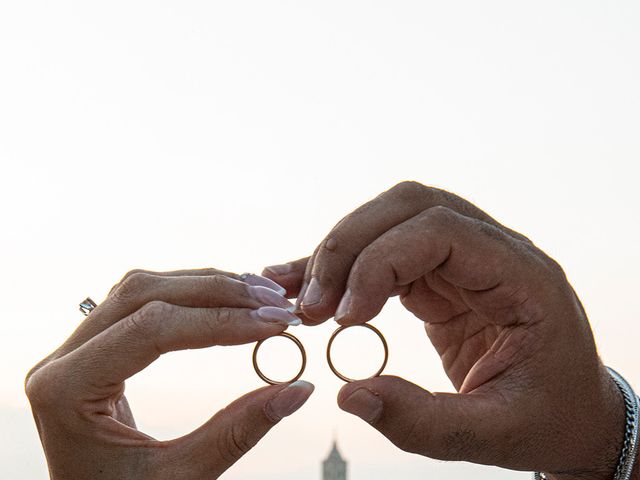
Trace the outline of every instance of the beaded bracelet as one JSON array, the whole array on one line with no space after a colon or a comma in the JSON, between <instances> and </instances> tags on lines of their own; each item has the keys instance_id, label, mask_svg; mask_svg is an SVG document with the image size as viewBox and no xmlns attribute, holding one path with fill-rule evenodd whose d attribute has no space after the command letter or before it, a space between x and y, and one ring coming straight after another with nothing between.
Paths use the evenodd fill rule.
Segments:
<instances>
[{"instance_id":1,"label":"beaded bracelet","mask_svg":"<svg viewBox=\"0 0 640 480\"><path fill-rule=\"evenodd\" d=\"M617 372L611 368L607 367L609 373L622 393L625 405L625 435L619 459L615 471L614 480L629 480L632 473L638 451L640 406L640 397L637 396L627 381ZM547 480L546 474L537 472L533 474L535 480Z\"/></svg>"}]
</instances>

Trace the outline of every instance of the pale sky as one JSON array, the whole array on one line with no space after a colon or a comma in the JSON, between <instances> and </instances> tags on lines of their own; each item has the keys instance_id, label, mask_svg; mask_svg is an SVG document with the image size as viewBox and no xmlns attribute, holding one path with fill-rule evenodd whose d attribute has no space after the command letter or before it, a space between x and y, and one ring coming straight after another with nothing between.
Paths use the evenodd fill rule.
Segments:
<instances>
[{"instance_id":1,"label":"pale sky","mask_svg":"<svg viewBox=\"0 0 640 480\"><path fill-rule=\"evenodd\" d=\"M76 305L88 294L99 301L125 272L136 267L161 270L210 266L244 273L308 254L341 216L401 180L410 179L452 190L478 204L502 222L527 235L562 264L588 311L602 358L640 388L640 332L638 182L640 175L640 4L636 1L306 1L136 1L88 2L0 2L0 201L2 233L0 237L3 343L0 364L0 476L17 480L46 478L46 468L21 384L27 370L66 338L82 319ZM446 464L403 453L360 420L339 410L334 399L341 384L324 363L324 347L334 325L330 322L321 327L292 329L306 345L310 362L304 378L318 387L303 410L282 422L256 448L223 476L228 479L317 480L334 433L350 466L351 480L418 479L512 479L529 475L464 464ZM152 435L167 439L190 431L237 396L263 385L251 368L251 345L168 354L128 383L128 395L140 428ZM387 335L392 356L387 370L435 391L452 389L419 323L393 300L374 323Z\"/></svg>"}]
</instances>

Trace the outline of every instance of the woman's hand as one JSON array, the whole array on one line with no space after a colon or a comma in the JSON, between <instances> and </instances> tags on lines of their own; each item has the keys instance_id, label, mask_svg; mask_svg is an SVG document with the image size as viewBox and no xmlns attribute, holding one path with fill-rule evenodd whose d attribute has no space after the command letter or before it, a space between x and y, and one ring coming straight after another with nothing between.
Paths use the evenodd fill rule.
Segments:
<instances>
[{"instance_id":1,"label":"woman's hand","mask_svg":"<svg viewBox=\"0 0 640 480\"><path fill-rule=\"evenodd\" d=\"M124 394L125 380L143 369L165 352L218 345L239 345L273 336L300 321L286 309L292 305L280 294L285 292L270 280L256 276L242 276L208 269L163 273L135 271L128 274L114 287L106 300L94 310L63 345L28 373L26 388L53 480L120 479L215 479L257 443L275 424L301 407L313 391L313 386L306 382L263 388L247 394L219 412L197 430L181 438L170 441L158 441L137 430ZM210 374L204 371L193 375Z\"/></svg>"},{"instance_id":2,"label":"woman's hand","mask_svg":"<svg viewBox=\"0 0 640 480\"><path fill-rule=\"evenodd\" d=\"M621 396L598 357L587 317L560 266L523 236L507 228L470 203L450 193L407 181L380 195L339 222L308 259L266 268L264 273L297 296L304 323L317 324L335 315L336 322L346 325L365 323L376 316L390 296L400 295L402 304L424 323L429 338L458 394L431 393L400 378L384 376L345 385L337 398L341 408L363 418L402 449L442 460L461 460L515 469L547 472L559 477L612 478L623 438L624 410Z\"/></svg>"}]
</instances>

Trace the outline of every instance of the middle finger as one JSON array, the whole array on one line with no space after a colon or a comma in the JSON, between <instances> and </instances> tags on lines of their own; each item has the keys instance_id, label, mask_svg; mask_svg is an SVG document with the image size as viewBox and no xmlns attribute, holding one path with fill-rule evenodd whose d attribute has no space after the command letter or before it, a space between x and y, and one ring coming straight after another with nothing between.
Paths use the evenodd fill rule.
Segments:
<instances>
[{"instance_id":1,"label":"middle finger","mask_svg":"<svg viewBox=\"0 0 640 480\"><path fill-rule=\"evenodd\" d=\"M294 306L279 293L267 287L251 285L220 273L210 275L188 276L170 276L139 272L133 272L120 282L106 300L97 307L56 352L55 358L62 356L75 349L122 319L136 311L146 304L153 301L161 301L180 306L199 308L215 308L219 307L256 309L266 305L289 310Z\"/></svg>"}]
</instances>

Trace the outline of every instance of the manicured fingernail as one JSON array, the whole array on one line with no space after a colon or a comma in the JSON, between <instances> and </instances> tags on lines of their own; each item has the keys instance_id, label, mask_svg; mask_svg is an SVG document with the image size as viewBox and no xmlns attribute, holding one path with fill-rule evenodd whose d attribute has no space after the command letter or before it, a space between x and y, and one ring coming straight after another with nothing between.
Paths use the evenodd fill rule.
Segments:
<instances>
[{"instance_id":1,"label":"manicured fingernail","mask_svg":"<svg viewBox=\"0 0 640 480\"><path fill-rule=\"evenodd\" d=\"M270 279L259 275L249 273L245 273L240 276L241 280L246 283L253 286L262 286L268 288L277 292L282 295L286 295L286 289L277 283Z\"/></svg>"},{"instance_id":2,"label":"manicured fingernail","mask_svg":"<svg viewBox=\"0 0 640 480\"><path fill-rule=\"evenodd\" d=\"M319 283L316 277L313 277L310 282L307 288L302 301L301 304L303 307L313 305L318 303L322 300L323 294Z\"/></svg>"},{"instance_id":3,"label":"manicured fingernail","mask_svg":"<svg viewBox=\"0 0 640 480\"><path fill-rule=\"evenodd\" d=\"M269 323L274 323L283 325L296 326L301 324L301 320L289 310L273 306L265 306L251 312L251 315L258 320Z\"/></svg>"},{"instance_id":4,"label":"manicured fingernail","mask_svg":"<svg viewBox=\"0 0 640 480\"><path fill-rule=\"evenodd\" d=\"M350 289L347 289L340 302L334 316L335 321L338 322L344 317L350 313L353 295Z\"/></svg>"},{"instance_id":5,"label":"manicured fingernail","mask_svg":"<svg viewBox=\"0 0 640 480\"><path fill-rule=\"evenodd\" d=\"M287 264L276 265L270 266L265 267L265 270L267 270L277 276L283 276L288 274L292 272L293 267L292 265L287 263Z\"/></svg>"},{"instance_id":6,"label":"manicured fingernail","mask_svg":"<svg viewBox=\"0 0 640 480\"><path fill-rule=\"evenodd\" d=\"M369 423L373 423L381 416L383 408L383 402L379 397L366 388L359 388L352 393L340 404L340 408L361 418Z\"/></svg>"},{"instance_id":7,"label":"manicured fingernail","mask_svg":"<svg viewBox=\"0 0 640 480\"><path fill-rule=\"evenodd\" d=\"M292 303L279 293L273 290L263 286L249 286L248 289L250 295L255 299L265 305L283 308L288 310L295 307Z\"/></svg>"},{"instance_id":8,"label":"manicured fingernail","mask_svg":"<svg viewBox=\"0 0 640 480\"><path fill-rule=\"evenodd\" d=\"M298 410L307 400L314 391L314 385L305 381L296 381L282 390L266 403L264 410L265 414L273 421L276 422Z\"/></svg>"}]
</instances>

